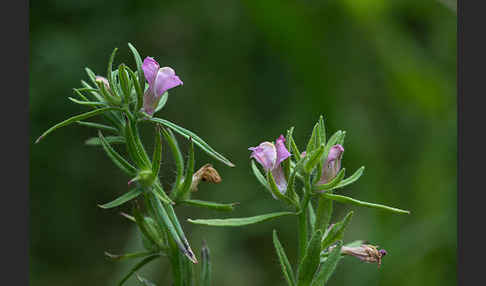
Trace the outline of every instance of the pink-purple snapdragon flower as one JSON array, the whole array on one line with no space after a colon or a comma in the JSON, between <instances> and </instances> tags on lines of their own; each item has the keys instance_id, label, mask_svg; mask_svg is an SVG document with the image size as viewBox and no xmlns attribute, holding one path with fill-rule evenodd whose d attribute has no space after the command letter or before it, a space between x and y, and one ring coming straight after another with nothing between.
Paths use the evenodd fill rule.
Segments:
<instances>
[{"instance_id":1,"label":"pink-purple snapdragon flower","mask_svg":"<svg viewBox=\"0 0 486 286\"><path fill-rule=\"evenodd\" d=\"M164 67L160 68L160 64L151 57L146 57L143 62L142 67L145 77L150 87L145 91L144 95L142 111L143 111L149 115L152 116L162 96L167 90L183 84L183 83L175 73L173 69L169 67Z\"/></svg>"},{"instance_id":2,"label":"pink-purple snapdragon flower","mask_svg":"<svg viewBox=\"0 0 486 286\"><path fill-rule=\"evenodd\" d=\"M250 157L255 159L262 166L266 172L271 172L279 191L283 194L287 191L287 184L281 163L290 156L290 153L285 146L285 138L281 134L276 140L275 144L271 142L266 141L261 143L256 147L252 147L248 148L252 153Z\"/></svg>"},{"instance_id":3,"label":"pink-purple snapdragon flower","mask_svg":"<svg viewBox=\"0 0 486 286\"><path fill-rule=\"evenodd\" d=\"M342 153L344 152L344 148L339 144L335 144L337 145L332 146L325 161L322 169L322 173L317 185L328 183L330 181L337 175L341 168L341 163Z\"/></svg>"}]
</instances>

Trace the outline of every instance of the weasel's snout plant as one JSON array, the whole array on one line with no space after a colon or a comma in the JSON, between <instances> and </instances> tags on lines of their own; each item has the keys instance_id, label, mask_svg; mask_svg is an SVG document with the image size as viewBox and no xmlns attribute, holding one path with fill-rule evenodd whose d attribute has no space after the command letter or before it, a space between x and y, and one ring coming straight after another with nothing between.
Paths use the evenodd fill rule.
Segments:
<instances>
[{"instance_id":1,"label":"weasel's snout plant","mask_svg":"<svg viewBox=\"0 0 486 286\"><path fill-rule=\"evenodd\" d=\"M127 174L128 185L127 192L112 201L98 206L105 209L113 208L129 203L131 207L131 213L120 213L126 218L134 222L138 227L145 250L126 254L104 253L112 260L138 259L132 270L119 280L121 286L134 274L143 285L155 285L136 273L144 265L163 256L169 258L174 286L196 285L207 286L211 284L211 270L209 258L209 248L204 244L200 254L201 266L198 272L192 267L198 260L176 215L174 207L181 204L227 211L233 210L235 204L229 204L197 200L190 198L202 180L218 184L222 180L211 164L205 164L197 170L194 155L195 144L213 158L231 167L233 163L212 148L196 134L170 121L154 116L166 105L169 95L168 90L184 84L171 67L161 67L152 57L147 57L142 61L138 51L129 43L137 68L133 70L123 63L113 70L113 63L117 49L111 54L105 78L85 68L91 83L81 81L83 87L73 89L78 98L68 98L73 102L93 110L72 117L51 127L37 139L36 143L55 130L73 123L98 130L98 136L87 140L86 144L101 147L116 166ZM375 245L358 240L343 245L343 234L354 212L349 212L345 217L332 223L333 203L337 202L378 209L394 213L410 213L408 211L358 200L334 193L357 181L364 171L364 166L345 179L345 168L341 168L345 131L337 131L328 139L322 115L315 125L304 152L300 152L293 138L293 127L288 130L285 138L282 134L273 142L264 142L255 147L250 147L251 167L258 181L273 198L282 201L288 210L243 218L211 219L188 219L190 223L213 226L244 226L284 216L295 216L298 236L298 259L291 265L274 229L273 240L286 282L291 286L325 285L335 269L342 256L353 256L363 261L380 264L387 252ZM173 155L176 167L176 177L169 190L165 191L159 176L162 154L163 138ZM140 137L139 124L152 124L155 132L153 153L149 156ZM189 140L189 153L185 161L174 132ZM104 123L84 121L98 115L102 116Z\"/></svg>"},{"instance_id":2,"label":"weasel's snout plant","mask_svg":"<svg viewBox=\"0 0 486 286\"><path fill-rule=\"evenodd\" d=\"M101 147L116 166L128 175L128 191L112 201L98 206L105 209L114 208L131 201L131 214L122 212L123 216L137 224L145 250L133 253L115 255L107 252L106 256L113 260L140 259L129 273L119 281L121 285L144 265L163 256L167 256L171 264L174 285L210 285L211 272L209 258L209 249L204 244L201 255L202 265L197 279L192 265L199 262L193 251L174 210L174 205L183 204L226 211L232 211L235 204L225 204L191 199L191 192L196 191L201 180L218 183L222 180L211 164L206 164L195 172L194 144L199 147L212 157L229 166L235 166L229 160L209 146L206 142L194 133L170 121L153 116L166 105L169 95L168 90L184 84L171 67L161 67L152 57L147 57L142 61L138 52L132 45L128 44L136 63L135 71L123 63L113 70L113 63L117 49L111 54L105 77L97 75L88 68L85 69L91 83L81 81L83 87L73 89L78 98L69 97L70 101L93 110L72 117L51 127L37 139L36 143L55 130L73 123L97 129L98 136L87 140L86 144ZM169 193L165 191L159 177L162 154L162 137L164 138L175 160L176 176ZM154 124L154 151L150 157L146 151L139 134L139 124ZM173 132L177 133L190 141L189 155L186 163ZM84 120L98 115L102 116L106 122L102 124ZM146 285L154 284L137 274L139 282ZM121 155L124 148L127 156ZM117 150L116 145L123 150Z\"/></svg>"},{"instance_id":3,"label":"weasel's snout plant","mask_svg":"<svg viewBox=\"0 0 486 286\"><path fill-rule=\"evenodd\" d=\"M381 264L383 256L387 254L385 250L359 239L343 245L343 234L353 215L352 211L336 222L332 223L333 201L348 204L378 209L399 214L408 214L408 211L378 204L361 201L350 197L337 194L335 192L357 181L363 173L364 166L345 179L345 168L340 168L344 150L345 131L337 131L330 138L326 138L326 131L322 115L315 125L304 152L300 152L293 138L293 127L288 130L285 138L282 134L274 142L264 142L255 147L250 147L251 167L257 180L272 197L283 202L289 210L244 218L212 219L204 219L188 220L192 223L213 226L243 226L285 216L296 216L297 225L295 229L298 234L298 259L292 265L287 256L283 246L278 238L276 230L273 231L273 241L286 282L290 286L325 285L343 256L353 256L365 262ZM256 162L262 167L261 171Z\"/></svg>"}]
</instances>

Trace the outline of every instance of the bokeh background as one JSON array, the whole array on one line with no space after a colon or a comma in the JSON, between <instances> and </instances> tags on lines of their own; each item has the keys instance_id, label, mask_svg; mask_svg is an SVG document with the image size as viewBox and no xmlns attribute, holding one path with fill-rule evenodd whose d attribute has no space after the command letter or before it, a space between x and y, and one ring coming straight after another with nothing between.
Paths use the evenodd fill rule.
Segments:
<instances>
[{"instance_id":1,"label":"bokeh background","mask_svg":"<svg viewBox=\"0 0 486 286\"><path fill-rule=\"evenodd\" d=\"M375 210L336 204L335 220L341 219L347 210L355 209L355 215L344 238L345 242L363 238L389 250L381 269L348 256L339 266L329 285L456 285L456 157L456 15L453 2L430 0L352 0L330 1L303 0L125 1L46 1L30 1L30 56L29 60L30 122L30 284L38 285L114 285L136 261L110 262L102 254L106 250L119 254L141 249L134 225L117 214L119 210L103 210L96 207L97 203L107 202L127 190L127 177L113 165L100 148L83 145L84 140L97 134L95 130L79 126L61 129L34 146L32 142L48 127L86 109L67 100L82 79L87 80L85 66L103 75L113 47L120 48L115 64L123 62L134 65L126 42L132 42L143 56L153 56L162 64L175 68L185 85L172 91L167 105L158 115L194 131L237 165L231 169L200 152L196 154L197 166L212 162L224 179L220 185L202 185L193 198L241 203L233 213L221 213L190 207L179 207L179 218L241 217L283 210L284 205L272 199L257 182L250 170L248 147L265 140L273 140L291 126L295 126L295 136L300 149L305 146L313 125L321 113L325 116L328 132L347 130L343 165L351 172L365 164L365 173L359 181L339 192L356 198L412 210L411 215L396 215ZM285 285L271 239L275 228L292 261L296 259L296 218L289 217L241 228L214 228L184 224L194 248L199 250L204 238L211 249L215 285ZM171 275L164 259L139 271L161 285L169 285ZM167 183L173 178L173 163L166 153L162 178ZM147 140L152 138L152 130L142 130ZM132 278L127 285L138 285Z\"/></svg>"}]
</instances>

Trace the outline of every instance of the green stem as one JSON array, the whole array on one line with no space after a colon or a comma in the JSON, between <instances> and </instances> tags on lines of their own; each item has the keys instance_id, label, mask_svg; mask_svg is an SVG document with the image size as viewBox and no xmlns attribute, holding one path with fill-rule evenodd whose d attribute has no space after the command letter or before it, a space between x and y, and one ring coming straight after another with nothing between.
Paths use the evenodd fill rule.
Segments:
<instances>
[{"instance_id":1,"label":"green stem","mask_svg":"<svg viewBox=\"0 0 486 286\"><path fill-rule=\"evenodd\" d=\"M298 217L299 225L299 244L298 261L300 262L304 255L307 244L308 238L308 214L307 209L310 198L311 186L310 179L310 175L306 174L304 177L304 195L300 205L300 213Z\"/></svg>"}]
</instances>

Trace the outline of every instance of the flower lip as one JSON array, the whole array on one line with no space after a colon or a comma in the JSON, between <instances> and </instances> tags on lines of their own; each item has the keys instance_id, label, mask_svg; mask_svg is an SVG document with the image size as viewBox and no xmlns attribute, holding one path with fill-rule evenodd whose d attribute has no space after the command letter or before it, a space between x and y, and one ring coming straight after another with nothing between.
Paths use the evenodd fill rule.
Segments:
<instances>
[{"instance_id":1,"label":"flower lip","mask_svg":"<svg viewBox=\"0 0 486 286\"><path fill-rule=\"evenodd\" d=\"M274 144L270 142L267 141L263 142L257 146L248 148L252 153L249 158L254 158L257 162L261 164L265 170L266 171L268 171L274 169L276 164L277 156L277 150Z\"/></svg>"}]
</instances>

